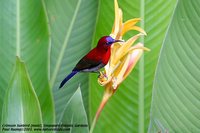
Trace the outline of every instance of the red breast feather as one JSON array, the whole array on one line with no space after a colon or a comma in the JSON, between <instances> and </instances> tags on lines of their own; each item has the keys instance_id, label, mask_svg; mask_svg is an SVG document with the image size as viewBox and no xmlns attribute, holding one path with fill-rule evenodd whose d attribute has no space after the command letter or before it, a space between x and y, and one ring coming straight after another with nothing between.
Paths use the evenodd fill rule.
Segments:
<instances>
[{"instance_id":1,"label":"red breast feather","mask_svg":"<svg viewBox=\"0 0 200 133\"><path fill-rule=\"evenodd\" d=\"M92 60L96 62L100 62L106 65L108 63L111 53L111 52L110 48L106 49L103 49L95 48L85 56L87 59Z\"/></svg>"}]
</instances>

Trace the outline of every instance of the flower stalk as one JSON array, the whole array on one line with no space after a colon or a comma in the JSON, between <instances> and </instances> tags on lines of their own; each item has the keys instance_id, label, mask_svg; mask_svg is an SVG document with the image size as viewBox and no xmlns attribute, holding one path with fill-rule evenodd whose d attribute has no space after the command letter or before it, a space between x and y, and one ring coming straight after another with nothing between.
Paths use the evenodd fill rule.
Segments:
<instances>
[{"instance_id":1,"label":"flower stalk","mask_svg":"<svg viewBox=\"0 0 200 133\"><path fill-rule=\"evenodd\" d=\"M141 28L135 25L142 19L138 18L131 19L123 23L122 14L122 10L119 8L117 0L114 0L115 12L115 19L111 34L109 35L113 37L113 38L117 40L122 39L124 34L129 31L131 30L135 30L139 32L140 33L136 35L124 42L118 42L113 44L111 48L111 56L109 62L105 67L104 71L102 72L101 73L98 79L98 83L105 88L104 94L102 100L94 118L90 129L90 133L92 133L96 124L97 121L103 109L108 101L113 95L115 93L119 86L126 78L131 72L143 53L143 51L149 51L151 50L147 48L141 43L140 42L132 46L141 36L147 35L145 31Z\"/></svg>"},{"instance_id":2,"label":"flower stalk","mask_svg":"<svg viewBox=\"0 0 200 133\"><path fill-rule=\"evenodd\" d=\"M91 123L90 133L93 133L93 131L95 127L97 121L100 115L100 114L102 111L104 107L113 94L115 92L112 91L108 88L106 88L101 102L97 111L93 120L92 125Z\"/></svg>"}]
</instances>

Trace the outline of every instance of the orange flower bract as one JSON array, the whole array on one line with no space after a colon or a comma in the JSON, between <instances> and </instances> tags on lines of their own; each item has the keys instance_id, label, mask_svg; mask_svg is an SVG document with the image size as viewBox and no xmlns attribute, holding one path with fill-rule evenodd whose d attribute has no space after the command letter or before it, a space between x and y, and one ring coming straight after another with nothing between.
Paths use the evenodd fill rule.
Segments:
<instances>
[{"instance_id":1,"label":"orange flower bract","mask_svg":"<svg viewBox=\"0 0 200 133\"><path fill-rule=\"evenodd\" d=\"M146 35L146 32L141 28L137 26L134 26L142 19L138 18L137 18L129 20L124 23L123 22L122 16L122 12L120 8L118 6L117 0L115 0L115 20L114 25L112 31L110 35L111 36L115 39L122 39L123 35L127 32L131 30L135 30L140 32L140 33L132 37L126 41L124 42L119 42L112 45L111 50L111 55L109 63L105 66L105 70L98 79L99 84L103 86L106 86L106 88L114 89L115 90L118 86L129 74L141 56L144 50L150 51L149 50L149 49L145 47L144 47L142 43L137 43L136 45L132 46L135 41L140 37Z\"/></svg>"}]
</instances>

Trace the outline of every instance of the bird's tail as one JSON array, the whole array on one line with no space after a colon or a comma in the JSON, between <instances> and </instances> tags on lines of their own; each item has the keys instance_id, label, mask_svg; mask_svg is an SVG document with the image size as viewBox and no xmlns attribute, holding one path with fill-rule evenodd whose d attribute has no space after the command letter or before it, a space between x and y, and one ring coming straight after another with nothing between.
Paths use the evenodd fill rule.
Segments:
<instances>
[{"instance_id":1,"label":"bird's tail","mask_svg":"<svg viewBox=\"0 0 200 133\"><path fill-rule=\"evenodd\" d=\"M59 87L59 89L63 87L64 84L76 74L77 74L78 71L72 71L61 83Z\"/></svg>"}]
</instances>

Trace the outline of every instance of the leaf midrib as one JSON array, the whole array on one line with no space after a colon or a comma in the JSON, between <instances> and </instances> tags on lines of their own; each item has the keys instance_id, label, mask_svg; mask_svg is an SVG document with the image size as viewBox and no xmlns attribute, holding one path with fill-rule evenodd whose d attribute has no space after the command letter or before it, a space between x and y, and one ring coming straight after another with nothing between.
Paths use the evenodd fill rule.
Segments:
<instances>
[{"instance_id":1,"label":"leaf midrib","mask_svg":"<svg viewBox=\"0 0 200 133\"><path fill-rule=\"evenodd\" d=\"M140 60L139 63L139 76L138 74L139 78L138 93L138 102L139 100L138 107L139 105L138 110L138 132L140 133L144 133L145 128L144 121L144 55L142 55ZM140 5L140 15L142 19L140 25L141 28L145 30L144 22L145 20L145 4L144 0L141 0ZM143 44L144 44L144 36L141 36L140 42Z\"/></svg>"},{"instance_id":2,"label":"leaf midrib","mask_svg":"<svg viewBox=\"0 0 200 133\"><path fill-rule=\"evenodd\" d=\"M16 3L16 56L20 57L20 0L17 0Z\"/></svg>"},{"instance_id":3,"label":"leaf midrib","mask_svg":"<svg viewBox=\"0 0 200 133\"><path fill-rule=\"evenodd\" d=\"M72 20L69 27L67 32L66 32L67 34L62 45L61 51L58 57L58 58L55 69L51 78L50 83L51 88L52 88L55 82L56 77L58 73L60 67L64 54L66 48L69 40L70 34L71 36L72 29L74 25L75 21L77 17L78 11L80 7L81 1L83 0L78 0L77 7L76 5L75 11L73 15Z\"/></svg>"}]
</instances>

